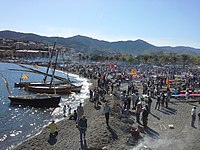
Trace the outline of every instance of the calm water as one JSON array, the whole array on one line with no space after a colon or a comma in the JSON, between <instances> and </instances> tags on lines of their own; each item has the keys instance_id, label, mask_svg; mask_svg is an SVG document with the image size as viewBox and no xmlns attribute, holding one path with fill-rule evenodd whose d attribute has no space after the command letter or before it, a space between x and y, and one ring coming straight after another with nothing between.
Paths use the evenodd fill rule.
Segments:
<instances>
[{"instance_id":1,"label":"calm water","mask_svg":"<svg viewBox=\"0 0 200 150\"><path fill-rule=\"evenodd\" d=\"M0 150L11 149L15 145L28 138L40 132L44 126L48 124L51 119L53 118L57 121L64 119L63 117L63 113L62 109L64 104L71 104L72 110L76 108L79 103L84 101L84 99L89 97L88 89L90 84L87 79L81 78L77 75L69 74L69 78L77 83L84 84L80 94L73 93L69 95L62 95L61 101L58 108L54 109L50 108L51 109L45 109L29 107L17 106L10 106L10 100L6 97L8 97L8 93L2 78L0 78L0 146ZM12 95L23 95L32 94L18 88L14 88L14 83L19 81L22 73L27 73L30 79L24 79L24 81L42 81L44 76L36 74L9 70L10 69L24 69L19 66L15 64L4 63L0 63L0 71L7 79L9 83L9 86L12 92ZM67 77L67 73L60 71L56 71L56 75L64 77ZM46 70L45 68L39 67L38 70L45 72Z\"/></svg>"}]
</instances>

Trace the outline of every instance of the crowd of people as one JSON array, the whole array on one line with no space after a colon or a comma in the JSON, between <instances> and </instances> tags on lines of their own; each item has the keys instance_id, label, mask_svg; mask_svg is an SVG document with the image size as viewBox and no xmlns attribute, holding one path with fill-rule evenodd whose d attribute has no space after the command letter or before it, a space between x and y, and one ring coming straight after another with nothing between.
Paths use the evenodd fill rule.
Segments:
<instances>
[{"instance_id":1,"label":"crowd of people","mask_svg":"<svg viewBox=\"0 0 200 150\"><path fill-rule=\"evenodd\" d=\"M97 81L96 87L89 89L90 101L94 103L94 108L98 109L100 103L104 103L103 107L103 111L105 115L105 122L108 127L109 123L109 116L111 113L111 109L108 102L106 100L106 95L113 93L116 91L120 91L119 101L120 105L120 113L123 115L129 115L130 110L135 112L135 116L136 122L144 128L148 128L148 117L151 112L152 108L151 107L154 98L156 103L155 110L159 110L163 108L168 108L168 107L172 93L178 89L178 91L183 90L193 90L200 89L200 78L198 70L189 70L187 67L187 74L181 80L177 79L177 76L182 74L185 72L185 68L181 68L177 70L177 68L161 67L150 66L146 65L142 66L134 66L136 71L138 71L137 75L131 74L131 67L127 67L121 66L111 67L108 65L97 65L74 65L68 68L68 71L78 74L86 78L93 79ZM80 132L80 139L81 141L86 137L87 121L82 104L81 102L80 104L74 112L69 118L74 119L78 128ZM191 125L193 127L195 126L196 116L198 116L199 128L200 130L200 113L196 113L196 107L193 107L191 114L192 118ZM139 129L130 131L134 135L138 135ZM126 83L127 87L121 87L123 83ZM139 83L142 85L142 89L136 85ZM170 83L169 80L175 81ZM63 112L66 113L66 110ZM186 98L189 99L189 97Z\"/></svg>"}]
</instances>

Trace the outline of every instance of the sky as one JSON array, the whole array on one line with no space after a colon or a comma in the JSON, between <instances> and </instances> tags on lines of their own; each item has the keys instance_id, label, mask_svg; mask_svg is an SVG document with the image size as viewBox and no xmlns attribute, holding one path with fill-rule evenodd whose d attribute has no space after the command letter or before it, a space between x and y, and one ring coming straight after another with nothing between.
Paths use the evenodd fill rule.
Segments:
<instances>
[{"instance_id":1,"label":"sky","mask_svg":"<svg viewBox=\"0 0 200 150\"><path fill-rule=\"evenodd\" d=\"M38 34L44 36L50 36L71 37L77 35L81 35L90 37L96 39L108 41L124 41L141 39L156 46L188 46L198 48L200 48L200 0L0 0L0 12L1 16L0 27L0 31L5 30L10 30L20 32Z\"/></svg>"}]
</instances>

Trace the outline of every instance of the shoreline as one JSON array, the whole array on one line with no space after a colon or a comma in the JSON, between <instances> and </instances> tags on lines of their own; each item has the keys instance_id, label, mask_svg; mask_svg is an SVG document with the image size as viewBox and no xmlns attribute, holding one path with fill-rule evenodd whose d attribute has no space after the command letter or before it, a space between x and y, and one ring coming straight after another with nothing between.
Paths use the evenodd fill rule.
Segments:
<instances>
[{"instance_id":1,"label":"shoreline","mask_svg":"<svg viewBox=\"0 0 200 150\"><path fill-rule=\"evenodd\" d=\"M47 125L48 119L47 119L46 118L47 122L46 121L42 124L40 125L42 126L38 127L38 130L37 128L36 130L37 126L34 127L36 127L35 130L33 126L33 130L23 128L23 129L25 132L30 132L30 135L29 133L27 134L19 134L21 135L22 135L21 137L18 135L19 136L15 136L15 139L13 138L14 140L11 139L12 137L8 135L12 134L11 133L9 134L10 131L8 129L8 134L6 133L10 139L8 140L3 141L5 145L5 146L0 148L1 149L13 149L13 147L15 147L27 140L30 140L31 138L36 136L42 132L42 129L43 131L46 125ZM83 91L85 91L86 87L89 87L91 83L88 79L79 77L78 76L77 74L72 74L75 76L72 78L75 78L79 80L78 83L79 81L83 83L84 81L84 85L87 85L85 86ZM60 115L59 117L59 113L57 116L57 112L55 113L54 113L56 117L56 121L57 120L59 121L65 119ZM62 108L63 105L66 101L67 103L67 98L64 98L62 102L60 103L60 107L56 107L58 108ZM84 93L86 92L80 94L84 96L82 97L89 97ZM73 107L73 105L71 105L73 110L76 106L76 102ZM60 72L60 71L64 72L61 70L56 70ZM53 117L52 115L49 119L49 120ZM75 94L75 97L78 101L79 99L78 100ZM62 113L62 109L60 112L61 112L60 114ZM11 130L14 130L12 127ZM24 132L22 131L20 130L20 132ZM40 118L42 118L41 116ZM81 100L82 102L82 99Z\"/></svg>"},{"instance_id":2,"label":"shoreline","mask_svg":"<svg viewBox=\"0 0 200 150\"><path fill-rule=\"evenodd\" d=\"M38 138L45 139L45 147L48 147L48 145L50 146L49 148L45 148L48 149L54 148L51 146L55 146L50 144L49 144L47 140L49 135L49 130L47 126L48 125L44 126L42 130L37 134L22 142L17 145L16 145L12 148L13 150L24 149L35 149L35 148L36 147L32 144L29 143L33 143L40 142L42 141L38 141ZM68 116L57 122L56 123L58 127L58 139L59 141L59 136L64 136L64 132L66 132L66 130L70 132L76 131L73 137L77 137L77 139L76 143L79 142L79 132L77 128L76 129L75 121L71 120L67 120ZM90 102L88 98L84 100L83 106L86 117L89 116L90 112L88 112L88 111L93 104ZM94 83L93 83L89 86L93 86ZM90 82L95 82L91 80L90 80ZM74 149L77 149L73 147L72 149L76 150ZM72 135L70 134L68 133L68 135ZM90 116L89 119L91 119ZM44 149L44 147L41 149ZM40 148L38 147L37 149ZM67 129L66 127L67 125ZM75 142L74 140L73 142ZM62 147L61 149L63 149Z\"/></svg>"}]
</instances>

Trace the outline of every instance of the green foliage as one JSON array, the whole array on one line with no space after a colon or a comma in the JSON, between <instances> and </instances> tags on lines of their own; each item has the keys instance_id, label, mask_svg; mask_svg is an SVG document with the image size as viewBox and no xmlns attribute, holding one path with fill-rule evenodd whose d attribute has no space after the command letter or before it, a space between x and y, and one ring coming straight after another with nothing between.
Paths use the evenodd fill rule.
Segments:
<instances>
[{"instance_id":1,"label":"green foliage","mask_svg":"<svg viewBox=\"0 0 200 150\"><path fill-rule=\"evenodd\" d=\"M112 60L121 61L132 62L136 62L138 64L142 63L147 64L184 64L182 65L189 64L200 64L200 56L182 55L176 55L172 56L163 54L157 54L153 53L155 54L144 54L136 56L137 57L130 55L118 55L110 56L94 55L90 57L90 59L95 61Z\"/></svg>"}]
</instances>

